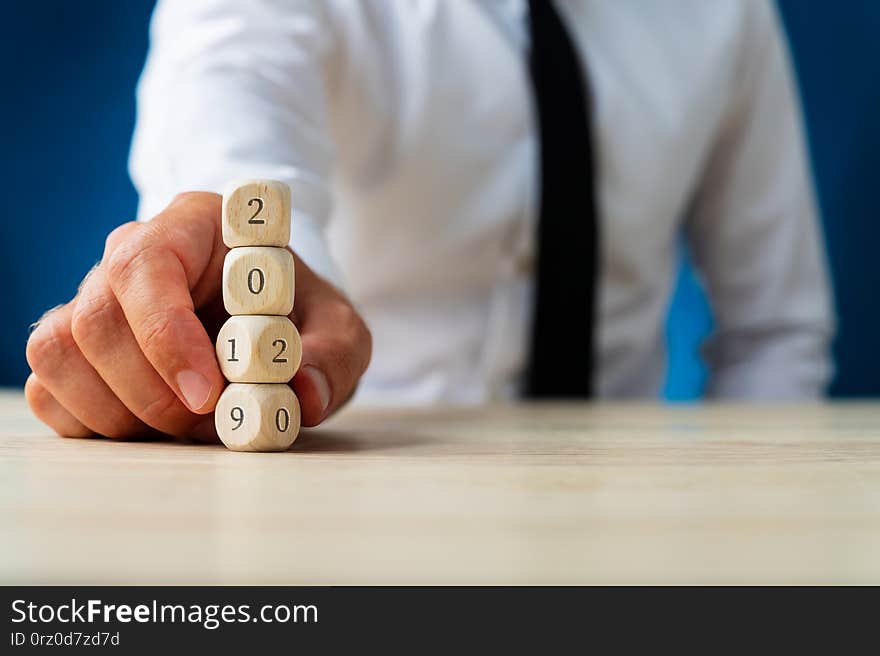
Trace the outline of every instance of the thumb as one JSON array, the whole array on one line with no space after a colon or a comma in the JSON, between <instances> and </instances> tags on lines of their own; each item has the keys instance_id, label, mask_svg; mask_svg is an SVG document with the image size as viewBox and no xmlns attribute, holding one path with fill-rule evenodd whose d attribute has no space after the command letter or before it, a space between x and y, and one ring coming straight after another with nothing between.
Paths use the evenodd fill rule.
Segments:
<instances>
[{"instance_id":1,"label":"thumb","mask_svg":"<svg viewBox=\"0 0 880 656\"><path fill-rule=\"evenodd\" d=\"M291 384L300 401L303 426L314 426L319 424L348 400L355 390L370 361L372 349L372 337L361 316L344 295L332 285L316 274L295 255L295 308L290 318L298 326L302 341L302 364Z\"/></svg>"}]
</instances>

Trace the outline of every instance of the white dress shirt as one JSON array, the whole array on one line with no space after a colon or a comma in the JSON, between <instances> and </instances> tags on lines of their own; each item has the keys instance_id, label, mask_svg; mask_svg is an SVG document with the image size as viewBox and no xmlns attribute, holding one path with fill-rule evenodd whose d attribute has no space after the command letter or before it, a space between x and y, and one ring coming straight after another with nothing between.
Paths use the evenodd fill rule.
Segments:
<instances>
[{"instance_id":1,"label":"white dress shirt","mask_svg":"<svg viewBox=\"0 0 880 656\"><path fill-rule=\"evenodd\" d=\"M291 246L310 266L346 290L373 330L374 356L357 398L375 402L477 402L516 395L526 362L532 300L534 239L538 192L537 137L527 62L527 4L520 0L301 1L283 0L160 0L152 21L150 54L140 83L131 172L141 198L139 219L151 218L180 190L218 191L239 178L268 177L290 183L294 208ZM705 351L710 369L709 395L744 398L808 398L820 394L832 371L827 347L834 328L825 264L793 75L777 17L769 0L686 0L648 1L561 0L557 3L588 69L594 100L601 252L595 387L600 397L657 397L665 371L664 323L676 270L680 234L686 235L712 302L716 329Z\"/></svg>"}]
</instances>

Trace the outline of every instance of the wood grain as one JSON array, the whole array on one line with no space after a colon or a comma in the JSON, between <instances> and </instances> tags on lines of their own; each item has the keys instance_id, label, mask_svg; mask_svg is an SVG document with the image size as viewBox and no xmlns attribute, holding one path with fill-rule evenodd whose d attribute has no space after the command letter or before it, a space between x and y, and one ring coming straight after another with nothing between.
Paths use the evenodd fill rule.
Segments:
<instances>
[{"instance_id":1,"label":"wood grain","mask_svg":"<svg viewBox=\"0 0 880 656\"><path fill-rule=\"evenodd\" d=\"M326 428L304 431L290 451L280 454L236 454L221 447L166 443L124 443L56 438L29 416L19 393L0 396L0 583L600 583L670 582L679 583L880 583L880 404L860 404L790 407L750 406L522 405L479 409L349 410L332 420Z\"/></svg>"}]
</instances>

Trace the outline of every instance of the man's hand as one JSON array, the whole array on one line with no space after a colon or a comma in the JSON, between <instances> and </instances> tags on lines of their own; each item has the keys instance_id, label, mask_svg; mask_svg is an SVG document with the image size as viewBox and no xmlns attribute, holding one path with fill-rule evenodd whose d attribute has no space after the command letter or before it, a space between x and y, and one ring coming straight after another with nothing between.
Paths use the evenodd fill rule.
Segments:
<instances>
[{"instance_id":1,"label":"man's hand","mask_svg":"<svg viewBox=\"0 0 880 656\"><path fill-rule=\"evenodd\" d=\"M221 196L199 192L180 195L151 222L123 224L108 236L102 261L85 277L74 300L50 312L38 323L27 344L27 359L32 370L24 391L34 413L61 436L137 437L157 432L196 439L217 439L211 414L225 383L216 360L213 339L226 316L223 309L221 287L223 261L227 250L221 239ZM371 336L359 314L337 289L315 274L295 255L295 310L290 317L301 331L303 350L302 366L291 384L301 402L303 426L317 425L351 396L371 357Z\"/></svg>"}]
</instances>

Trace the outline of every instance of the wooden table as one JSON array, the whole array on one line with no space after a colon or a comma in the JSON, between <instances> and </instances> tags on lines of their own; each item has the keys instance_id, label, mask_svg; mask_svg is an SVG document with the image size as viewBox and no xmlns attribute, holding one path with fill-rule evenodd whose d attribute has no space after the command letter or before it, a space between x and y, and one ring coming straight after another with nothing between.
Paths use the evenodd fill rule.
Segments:
<instances>
[{"instance_id":1,"label":"wooden table","mask_svg":"<svg viewBox=\"0 0 880 656\"><path fill-rule=\"evenodd\" d=\"M283 454L235 454L220 446L75 440L53 437L30 416L19 393L0 394L0 583L221 583L232 584L704 582L880 582L880 405L860 404L795 407L604 405L526 405L478 409L350 410L319 430L304 432L291 451Z\"/></svg>"}]
</instances>

